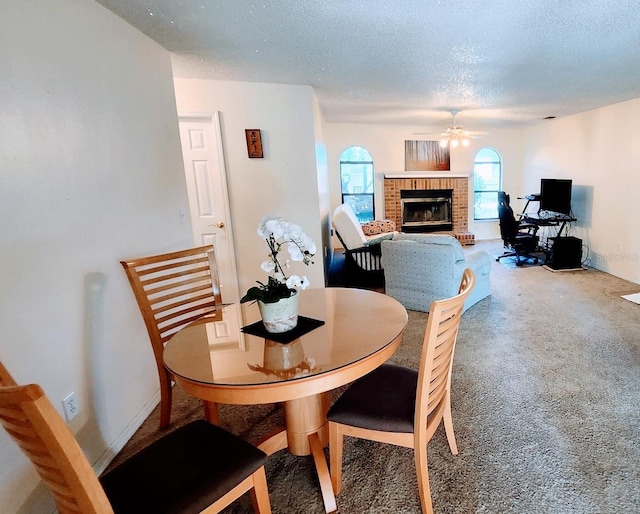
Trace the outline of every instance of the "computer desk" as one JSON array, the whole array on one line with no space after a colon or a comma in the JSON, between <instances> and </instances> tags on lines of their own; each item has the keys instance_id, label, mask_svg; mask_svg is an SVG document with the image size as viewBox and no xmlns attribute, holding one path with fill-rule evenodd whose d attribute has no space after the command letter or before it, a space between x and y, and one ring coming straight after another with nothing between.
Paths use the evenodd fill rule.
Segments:
<instances>
[{"instance_id":1,"label":"computer desk","mask_svg":"<svg viewBox=\"0 0 640 514\"><path fill-rule=\"evenodd\" d=\"M542 227L559 227L557 234L557 237L561 237L563 232L566 229L567 223L571 223L577 221L577 219L569 215L554 213L546 211L540 211L534 214L528 213L530 214L525 213L521 215L521 222L526 224L533 225L537 228Z\"/></svg>"},{"instance_id":2,"label":"computer desk","mask_svg":"<svg viewBox=\"0 0 640 514\"><path fill-rule=\"evenodd\" d=\"M574 216L547 211L538 210L536 213L528 213L526 212L530 202L540 200L540 194L533 194L522 197L517 197L520 199L526 199L527 201L522 212L518 215L521 223L531 225L535 227L535 233L541 227L559 227L556 237L562 237L563 230L566 233L567 224L577 221L577 220Z\"/></svg>"}]
</instances>

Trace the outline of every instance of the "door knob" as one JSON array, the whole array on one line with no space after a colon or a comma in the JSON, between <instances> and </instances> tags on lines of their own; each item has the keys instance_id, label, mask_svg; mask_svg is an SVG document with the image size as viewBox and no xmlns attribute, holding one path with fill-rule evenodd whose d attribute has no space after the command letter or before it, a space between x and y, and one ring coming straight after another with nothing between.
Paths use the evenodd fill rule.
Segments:
<instances>
[{"instance_id":1,"label":"door knob","mask_svg":"<svg viewBox=\"0 0 640 514\"><path fill-rule=\"evenodd\" d=\"M210 224L209 227L215 227L213 226L220 228L224 228L224 222L221 221L215 224Z\"/></svg>"}]
</instances>

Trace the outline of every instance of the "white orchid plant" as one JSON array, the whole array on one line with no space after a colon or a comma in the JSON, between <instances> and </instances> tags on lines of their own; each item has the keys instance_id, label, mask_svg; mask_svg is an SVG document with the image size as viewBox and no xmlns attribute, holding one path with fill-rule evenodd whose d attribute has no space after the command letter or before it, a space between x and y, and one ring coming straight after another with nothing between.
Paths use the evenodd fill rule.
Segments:
<instances>
[{"instance_id":1,"label":"white orchid plant","mask_svg":"<svg viewBox=\"0 0 640 514\"><path fill-rule=\"evenodd\" d=\"M278 216L267 215L261 220L257 232L259 236L265 239L269 248L268 260L264 261L261 266L262 270L270 274L266 284L258 281L259 286L251 287L242 299L241 303L259 300L265 303L274 303L295 294L298 289L304 289L310 284L306 276L293 275L287 276L284 269L290 267L290 260L286 260L283 266L278 257L279 253L284 245L287 245L290 259L298 262L302 262L306 265L313 264L312 259L316 252L316 245L307 234L306 235L299 225L290 223Z\"/></svg>"}]
</instances>

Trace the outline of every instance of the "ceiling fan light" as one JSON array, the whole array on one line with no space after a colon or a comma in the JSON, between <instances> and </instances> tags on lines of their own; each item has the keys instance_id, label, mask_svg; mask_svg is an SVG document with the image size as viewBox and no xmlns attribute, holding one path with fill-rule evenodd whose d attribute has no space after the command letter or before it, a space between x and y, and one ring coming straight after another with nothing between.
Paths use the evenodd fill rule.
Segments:
<instances>
[{"instance_id":1,"label":"ceiling fan light","mask_svg":"<svg viewBox=\"0 0 640 514\"><path fill-rule=\"evenodd\" d=\"M468 147L470 143L469 139L465 138L463 139L462 140L462 144L464 147Z\"/></svg>"},{"instance_id":2,"label":"ceiling fan light","mask_svg":"<svg viewBox=\"0 0 640 514\"><path fill-rule=\"evenodd\" d=\"M439 142L439 146L442 148L446 148L448 145L448 139L441 139Z\"/></svg>"},{"instance_id":3,"label":"ceiling fan light","mask_svg":"<svg viewBox=\"0 0 640 514\"><path fill-rule=\"evenodd\" d=\"M459 146L459 142L458 139L452 139L450 143L452 148L457 148Z\"/></svg>"}]
</instances>

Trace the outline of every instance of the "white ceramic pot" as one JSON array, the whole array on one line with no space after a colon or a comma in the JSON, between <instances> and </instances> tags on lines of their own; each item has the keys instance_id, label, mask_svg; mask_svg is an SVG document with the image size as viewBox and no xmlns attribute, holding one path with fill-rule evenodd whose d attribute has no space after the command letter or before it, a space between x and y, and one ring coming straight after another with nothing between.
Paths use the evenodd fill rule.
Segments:
<instances>
[{"instance_id":1,"label":"white ceramic pot","mask_svg":"<svg viewBox=\"0 0 640 514\"><path fill-rule=\"evenodd\" d=\"M264 303L258 299L258 304L264 326L267 331L271 333L281 333L289 331L297 326L298 318L298 295L297 292L288 297L280 300L274 303Z\"/></svg>"}]
</instances>

